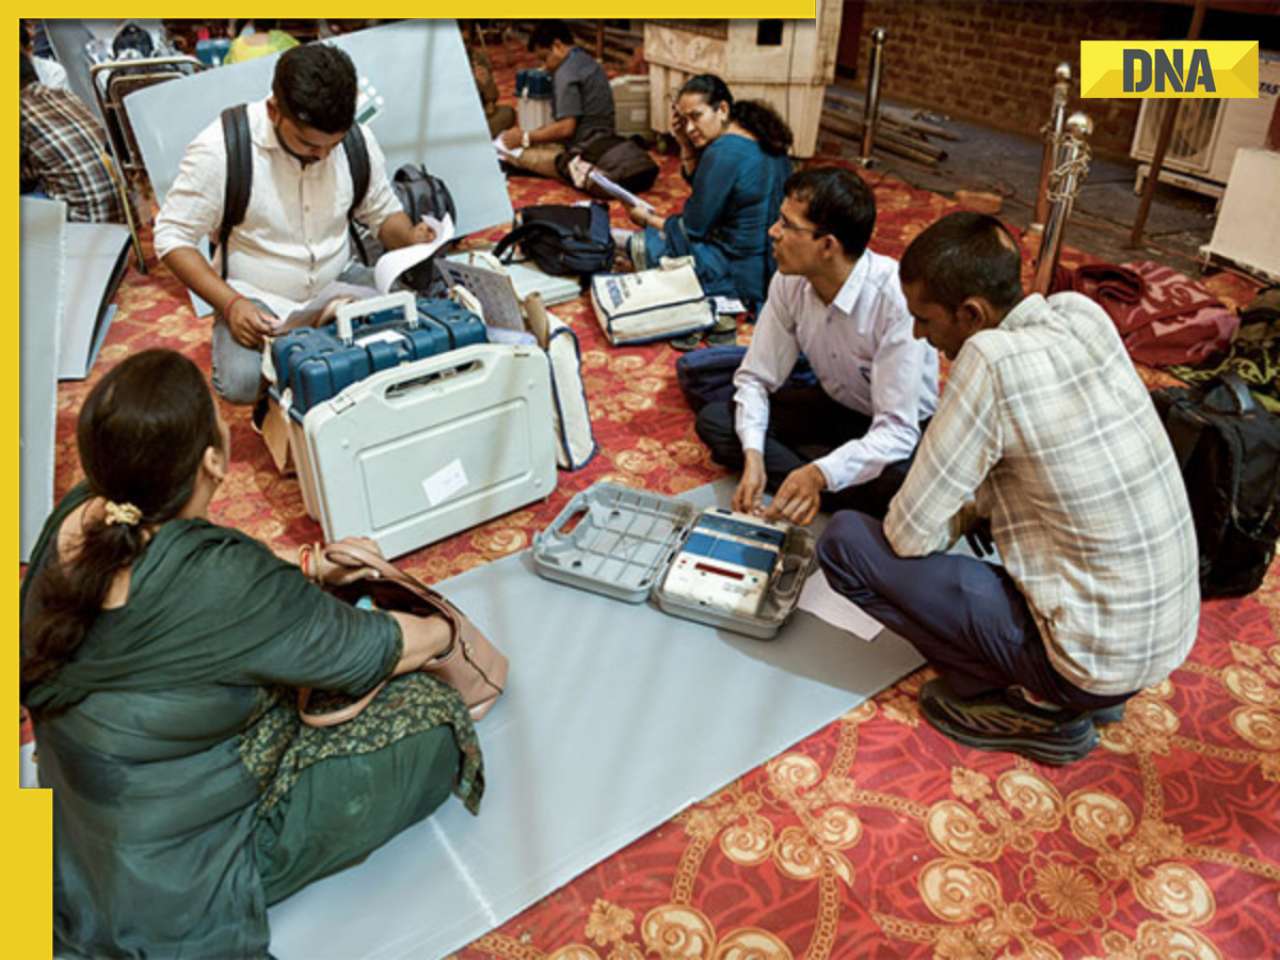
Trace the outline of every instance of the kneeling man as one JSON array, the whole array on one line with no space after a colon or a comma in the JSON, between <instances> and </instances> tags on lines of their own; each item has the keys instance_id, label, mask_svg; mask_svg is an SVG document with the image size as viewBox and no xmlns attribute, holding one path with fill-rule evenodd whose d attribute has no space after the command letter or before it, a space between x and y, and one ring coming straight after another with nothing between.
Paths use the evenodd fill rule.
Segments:
<instances>
[{"instance_id":1,"label":"kneeling man","mask_svg":"<svg viewBox=\"0 0 1280 960\"><path fill-rule=\"evenodd\" d=\"M913 241L901 260L900 278L918 333L953 360L945 391L915 461L883 524L861 513L836 515L819 542L819 558L830 585L909 640L941 675L920 690L920 710L931 724L958 742L983 749L1011 751L1041 762L1060 765L1084 757L1097 743L1096 725L1120 719L1126 699L1162 680L1185 660L1196 636L1200 602L1195 534L1185 488L1165 431L1107 313L1077 293L1022 295L1018 246L1000 222L983 214L955 213L936 222ZM944 552L961 536L986 523L1004 566Z\"/></svg>"},{"instance_id":2,"label":"kneeling man","mask_svg":"<svg viewBox=\"0 0 1280 960\"><path fill-rule=\"evenodd\" d=\"M749 349L734 377L734 401L708 404L699 414L695 427L717 462L744 471L732 504L740 512L760 512L764 490L777 491L766 516L807 525L820 509L856 509L881 518L902 482L921 433L936 404L938 367L935 350L912 336L912 322L898 281L896 261L866 249L876 220L875 197L859 176L839 168L812 168L789 176L779 217L769 230L777 267ZM784 386L801 352L807 357L819 384L808 389Z\"/></svg>"}]
</instances>

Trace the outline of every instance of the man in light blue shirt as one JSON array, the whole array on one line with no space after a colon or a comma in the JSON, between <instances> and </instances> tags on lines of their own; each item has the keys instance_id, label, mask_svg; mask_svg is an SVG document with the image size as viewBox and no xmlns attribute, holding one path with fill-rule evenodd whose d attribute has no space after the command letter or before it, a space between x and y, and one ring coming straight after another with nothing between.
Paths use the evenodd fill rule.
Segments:
<instances>
[{"instance_id":1,"label":"man in light blue shirt","mask_svg":"<svg viewBox=\"0 0 1280 960\"><path fill-rule=\"evenodd\" d=\"M789 177L779 218L769 230L778 267L745 358L734 377L734 401L708 404L699 414L696 429L718 463L744 471L733 499L733 509L807 525L819 510L856 509L881 518L904 478L924 426L937 405L938 361L934 348L912 336L912 320L899 283L896 260L866 250L876 217L874 195L857 174L839 168L815 168ZM783 387L801 352L806 356L819 382L814 388ZM777 491L767 511L761 500L766 490Z\"/></svg>"}]
</instances>

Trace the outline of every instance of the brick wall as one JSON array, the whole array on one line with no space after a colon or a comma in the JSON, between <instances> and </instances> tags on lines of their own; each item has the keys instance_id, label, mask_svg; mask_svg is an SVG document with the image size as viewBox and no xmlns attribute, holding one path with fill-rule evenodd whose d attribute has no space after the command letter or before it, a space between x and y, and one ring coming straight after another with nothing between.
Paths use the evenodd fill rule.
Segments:
<instances>
[{"instance_id":1,"label":"brick wall","mask_svg":"<svg viewBox=\"0 0 1280 960\"><path fill-rule=\"evenodd\" d=\"M1054 67L1061 61L1071 63L1075 84L1068 110L1082 109L1094 119L1093 148L1100 153L1127 155L1140 104L1137 100L1079 100L1079 41L1083 39L1155 39L1184 37L1190 20L1190 9L1149 2L1088 2L1054 3L1038 0L867 0L863 16L860 73L855 85L864 85L870 30L881 25L888 31L882 77L882 96L1009 131L1035 135L1048 118Z\"/></svg>"}]
</instances>

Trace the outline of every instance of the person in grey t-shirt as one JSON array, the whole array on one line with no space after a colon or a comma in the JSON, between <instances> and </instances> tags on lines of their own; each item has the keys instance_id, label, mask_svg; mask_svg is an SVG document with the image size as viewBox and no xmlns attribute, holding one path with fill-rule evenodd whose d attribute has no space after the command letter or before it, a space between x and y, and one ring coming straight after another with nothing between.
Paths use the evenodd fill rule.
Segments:
<instances>
[{"instance_id":1,"label":"person in grey t-shirt","mask_svg":"<svg viewBox=\"0 0 1280 960\"><path fill-rule=\"evenodd\" d=\"M553 121L533 130L523 130L518 124L502 133L503 144L510 149L521 149L520 158L508 159L513 165L547 177L564 178L556 162L558 156L567 150L573 151L600 134L613 134L615 130L615 111L612 91L603 69L589 54L575 45L569 28L561 20L544 20L537 23L528 40L528 49L541 59L545 68L553 77Z\"/></svg>"}]
</instances>

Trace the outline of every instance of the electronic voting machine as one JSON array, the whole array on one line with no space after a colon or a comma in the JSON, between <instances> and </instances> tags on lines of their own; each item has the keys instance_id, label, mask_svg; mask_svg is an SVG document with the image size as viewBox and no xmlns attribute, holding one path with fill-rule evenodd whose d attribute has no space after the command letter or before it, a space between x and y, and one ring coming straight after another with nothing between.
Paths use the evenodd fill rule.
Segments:
<instances>
[{"instance_id":1,"label":"electronic voting machine","mask_svg":"<svg viewBox=\"0 0 1280 960\"><path fill-rule=\"evenodd\" d=\"M629 602L640 602L650 597L666 612L764 639L772 638L793 610L814 562L815 537L805 528L773 523L720 508L700 509L679 499L599 482L574 497L548 529L534 536L534 566L542 576Z\"/></svg>"}]
</instances>

